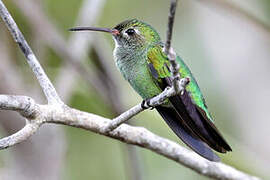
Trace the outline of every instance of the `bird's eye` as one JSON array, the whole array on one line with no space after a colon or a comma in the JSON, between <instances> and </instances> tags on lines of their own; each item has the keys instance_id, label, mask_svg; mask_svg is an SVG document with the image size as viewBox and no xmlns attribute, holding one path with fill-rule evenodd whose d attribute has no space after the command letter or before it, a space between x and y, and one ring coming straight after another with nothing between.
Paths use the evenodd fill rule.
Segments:
<instances>
[{"instance_id":1,"label":"bird's eye","mask_svg":"<svg viewBox=\"0 0 270 180\"><path fill-rule=\"evenodd\" d=\"M130 28L131 29L127 29L125 32L129 35L133 35L135 32L135 30Z\"/></svg>"}]
</instances>

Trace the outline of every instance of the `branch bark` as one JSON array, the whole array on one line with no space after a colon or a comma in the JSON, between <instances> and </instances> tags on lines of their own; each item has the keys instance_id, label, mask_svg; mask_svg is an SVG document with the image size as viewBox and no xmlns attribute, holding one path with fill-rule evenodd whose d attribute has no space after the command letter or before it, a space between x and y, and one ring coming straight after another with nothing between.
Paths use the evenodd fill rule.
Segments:
<instances>
[{"instance_id":1,"label":"branch bark","mask_svg":"<svg viewBox=\"0 0 270 180\"><path fill-rule=\"evenodd\" d=\"M1 0L0 1L0 15L6 24L9 30L14 37L15 41L19 44L40 84L49 103L45 105L36 104L34 100L29 97L21 96L16 96L0 95L0 109L17 111L28 120L25 127L16 133L0 140L0 149L7 148L25 140L36 132L43 123L53 123L66 125L84 129L116 139L126 143L136 145L153 151L154 152L164 156L192 169L200 174L217 179L230 179L239 180L243 179L252 180L258 179L235 169L222 163L211 162L201 157L195 153L171 141L158 136L152 133L144 128L131 126L123 124L112 131L104 131L104 127L107 127L112 121L103 117L93 114L80 111L69 107L62 102L50 81L37 60L31 50L17 26ZM163 102L166 98L175 94L177 87L168 88L159 95L151 99L150 100L148 105L158 105ZM130 118L142 110L141 104L136 106L135 110L130 110L119 116L120 119ZM187 79L182 79L181 81L177 80L179 89L184 88L183 82L187 82Z\"/></svg>"},{"instance_id":2,"label":"branch bark","mask_svg":"<svg viewBox=\"0 0 270 180\"><path fill-rule=\"evenodd\" d=\"M180 66L176 61L176 54L171 46L171 42L173 29L174 22L176 9L178 1L179 0L171 0L170 8L168 18L168 24L166 41L164 49L165 54L167 55L171 65L170 64L170 68L172 73L172 79L174 90L178 92L179 91L177 83L179 81L180 77L179 71L180 67Z\"/></svg>"}]
</instances>

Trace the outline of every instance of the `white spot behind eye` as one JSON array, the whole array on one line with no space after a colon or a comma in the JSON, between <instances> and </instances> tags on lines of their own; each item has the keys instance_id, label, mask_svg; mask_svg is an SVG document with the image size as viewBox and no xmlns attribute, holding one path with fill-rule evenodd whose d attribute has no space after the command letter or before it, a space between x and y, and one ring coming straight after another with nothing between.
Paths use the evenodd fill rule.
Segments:
<instances>
[{"instance_id":1,"label":"white spot behind eye","mask_svg":"<svg viewBox=\"0 0 270 180\"><path fill-rule=\"evenodd\" d=\"M140 31L138 29L134 29L136 33L136 34L140 35Z\"/></svg>"},{"instance_id":2,"label":"white spot behind eye","mask_svg":"<svg viewBox=\"0 0 270 180\"><path fill-rule=\"evenodd\" d=\"M125 38L129 38L129 36L126 32L126 31L122 33Z\"/></svg>"}]
</instances>

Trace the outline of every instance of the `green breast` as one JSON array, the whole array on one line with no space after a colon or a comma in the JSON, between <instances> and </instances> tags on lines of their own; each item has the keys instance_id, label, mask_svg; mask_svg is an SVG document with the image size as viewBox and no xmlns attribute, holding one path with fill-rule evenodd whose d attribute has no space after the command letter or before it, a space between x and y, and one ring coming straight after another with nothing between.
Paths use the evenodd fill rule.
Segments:
<instances>
[{"instance_id":1,"label":"green breast","mask_svg":"<svg viewBox=\"0 0 270 180\"><path fill-rule=\"evenodd\" d=\"M116 59L116 64L119 70L125 79L130 83L133 88L143 99L150 98L161 93L161 90L155 82L152 76L149 71L145 55L136 55L138 56L133 56L126 59L120 58L122 59L116 58L115 61Z\"/></svg>"}]
</instances>

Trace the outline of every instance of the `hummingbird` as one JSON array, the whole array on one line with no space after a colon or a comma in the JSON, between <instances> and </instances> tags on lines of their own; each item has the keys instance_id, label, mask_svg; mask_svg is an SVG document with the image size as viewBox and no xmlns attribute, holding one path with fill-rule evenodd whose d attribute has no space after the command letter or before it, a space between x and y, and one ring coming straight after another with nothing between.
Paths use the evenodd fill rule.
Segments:
<instances>
[{"instance_id":1,"label":"hummingbird","mask_svg":"<svg viewBox=\"0 0 270 180\"><path fill-rule=\"evenodd\" d=\"M88 27L79 27L71 28L70 31L94 31L105 32L111 34L115 43L113 54L116 65L122 75L139 95L146 101L162 92L167 86L172 86L172 82L169 59L163 51L164 46L158 33L152 26L142 21L134 19L124 21L112 28ZM164 104L154 107L177 136L188 146L197 153L208 160L217 162L221 160L213 151L214 150L220 153L225 153L232 150L214 124L213 119L209 111L204 98L198 85L188 66L183 61L179 55L176 59L180 66L179 71L181 78L189 78L189 82L186 86L185 90L180 94L171 97L166 100Z\"/></svg>"}]
</instances>

